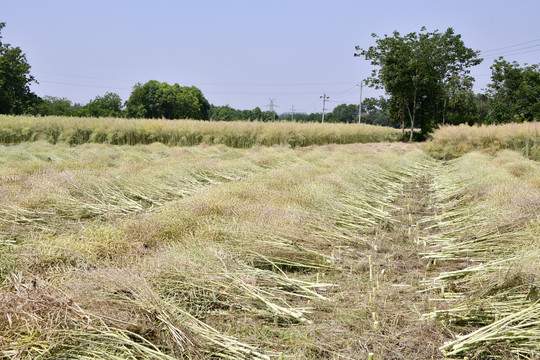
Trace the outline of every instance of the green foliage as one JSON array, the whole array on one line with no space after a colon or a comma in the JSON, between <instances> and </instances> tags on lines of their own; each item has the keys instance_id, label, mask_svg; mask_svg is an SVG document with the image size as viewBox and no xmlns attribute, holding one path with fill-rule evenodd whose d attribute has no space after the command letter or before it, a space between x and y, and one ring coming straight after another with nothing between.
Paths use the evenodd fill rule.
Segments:
<instances>
[{"instance_id":1,"label":"green foliage","mask_svg":"<svg viewBox=\"0 0 540 360\"><path fill-rule=\"evenodd\" d=\"M86 105L81 108L79 113L81 116L96 117L123 117L122 101L119 95L115 93L111 93L107 92L103 97L97 96Z\"/></svg>"},{"instance_id":2,"label":"green foliage","mask_svg":"<svg viewBox=\"0 0 540 360\"><path fill-rule=\"evenodd\" d=\"M412 140L414 127L421 127L423 135L433 129L435 125L441 121L445 111L445 103L449 96L451 83L460 83L459 87L467 87L468 82L472 83L472 78L468 75L470 67L478 64L483 60L478 58L479 52L466 47L461 39L461 35L456 35L451 27L443 33L435 32L426 32L424 27L419 33L413 32L403 36L396 30L391 37L385 35L383 39L373 34L377 45L366 50L357 46L355 56L363 56L379 69L374 70L371 78L367 79L368 85L383 89L392 97L394 102L401 103L411 128L410 140Z\"/></svg>"},{"instance_id":3,"label":"green foliage","mask_svg":"<svg viewBox=\"0 0 540 360\"><path fill-rule=\"evenodd\" d=\"M261 119L263 114L260 108L259 107L255 107L252 111L251 114L252 112L253 119Z\"/></svg>"},{"instance_id":4,"label":"green foliage","mask_svg":"<svg viewBox=\"0 0 540 360\"><path fill-rule=\"evenodd\" d=\"M489 101L488 99L489 110L485 122L498 124L502 123L530 121L540 119L540 65L535 65L520 67L517 62L510 63L501 57L491 66L492 72L492 83L488 85L489 89L488 91Z\"/></svg>"},{"instance_id":5,"label":"green foliage","mask_svg":"<svg viewBox=\"0 0 540 360\"><path fill-rule=\"evenodd\" d=\"M362 103L362 122L367 124L383 126L387 126L396 127L400 125L393 119L397 119L400 117L397 115L393 118L391 118L390 113L390 101L381 96L379 99L373 98L366 98Z\"/></svg>"},{"instance_id":6,"label":"green foliage","mask_svg":"<svg viewBox=\"0 0 540 360\"><path fill-rule=\"evenodd\" d=\"M39 100L37 107L37 113L44 116L54 115L55 116L77 116L81 107L79 104L72 104L71 100L64 98L57 97L51 96L45 96Z\"/></svg>"},{"instance_id":7,"label":"green foliage","mask_svg":"<svg viewBox=\"0 0 540 360\"><path fill-rule=\"evenodd\" d=\"M279 117L275 112L269 111L263 112L258 106L252 110L238 110L233 108L228 105L222 106L218 106L210 105L209 114L209 120L226 121L265 121L263 122L271 121L279 119Z\"/></svg>"},{"instance_id":8,"label":"green foliage","mask_svg":"<svg viewBox=\"0 0 540 360\"><path fill-rule=\"evenodd\" d=\"M209 113L210 105L198 88L194 87L182 87L178 84L170 85L165 82L161 83L155 80L151 80L144 84L137 83L134 87L129 99L126 104L127 117L136 118L155 118L178 119L194 119L205 120L209 119Z\"/></svg>"},{"instance_id":9,"label":"green foliage","mask_svg":"<svg viewBox=\"0 0 540 360\"><path fill-rule=\"evenodd\" d=\"M332 112L328 114L327 119L328 122L350 123L354 123L358 122L358 106L353 104L348 105L346 104L342 104L337 106L336 106Z\"/></svg>"},{"instance_id":10,"label":"green foliage","mask_svg":"<svg viewBox=\"0 0 540 360\"><path fill-rule=\"evenodd\" d=\"M457 125L463 123L468 123L471 125L476 122L478 122L479 117L478 108L474 93L472 89L473 84L472 79L465 77L464 78L460 77L453 73L446 81L443 91L442 111L442 125L449 124Z\"/></svg>"},{"instance_id":11,"label":"green foliage","mask_svg":"<svg viewBox=\"0 0 540 360\"><path fill-rule=\"evenodd\" d=\"M308 114L306 113L295 113L294 116L294 120L297 122L320 122L321 120L321 113L312 113ZM285 119L289 119L291 118L291 114L287 113L281 115L281 117Z\"/></svg>"},{"instance_id":12,"label":"green foliage","mask_svg":"<svg viewBox=\"0 0 540 360\"><path fill-rule=\"evenodd\" d=\"M239 120L248 120L239 118L239 110L234 109L228 105L222 106L217 106L211 105L210 108L210 117L209 115L210 120L228 121Z\"/></svg>"},{"instance_id":13,"label":"green foliage","mask_svg":"<svg viewBox=\"0 0 540 360\"><path fill-rule=\"evenodd\" d=\"M475 94L475 101L478 113L476 121L477 124L482 124L484 123L488 113L488 96L485 94ZM474 125L471 123L469 123L469 125Z\"/></svg>"},{"instance_id":14,"label":"green foliage","mask_svg":"<svg viewBox=\"0 0 540 360\"><path fill-rule=\"evenodd\" d=\"M30 73L30 66L27 61L25 55L19 47L12 47L10 44L2 43L2 37L0 33L0 114L17 114L30 113L34 112L34 107L38 97L30 91L29 84L35 81L34 77ZM0 22L0 32L5 27L5 23Z\"/></svg>"},{"instance_id":15,"label":"green foliage","mask_svg":"<svg viewBox=\"0 0 540 360\"><path fill-rule=\"evenodd\" d=\"M461 89L452 94L447 100L444 120L443 124L448 124L457 125L463 123L469 123L470 126L475 123L479 118L479 111L475 95L471 90L465 89Z\"/></svg>"}]
</instances>

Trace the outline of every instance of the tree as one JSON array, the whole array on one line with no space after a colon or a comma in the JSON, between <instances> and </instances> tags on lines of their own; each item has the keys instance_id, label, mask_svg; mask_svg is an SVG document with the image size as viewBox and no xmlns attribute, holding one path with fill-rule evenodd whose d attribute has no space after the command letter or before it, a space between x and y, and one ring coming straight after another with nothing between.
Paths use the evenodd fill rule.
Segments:
<instances>
[{"instance_id":1,"label":"tree","mask_svg":"<svg viewBox=\"0 0 540 360\"><path fill-rule=\"evenodd\" d=\"M161 83L155 80L151 80L143 85L139 83L135 85L126 105L127 116L137 118L156 118L177 119L188 118L192 119L209 120L209 115L210 105L198 88L194 87L182 87L178 84L170 85L165 82Z\"/></svg>"},{"instance_id":2,"label":"tree","mask_svg":"<svg viewBox=\"0 0 540 360\"><path fill-rule=\"evenodd\" d=\"M123 116L122 104L122 100L118 94L114 93L107 92L104 96L98 96L80 109L79 113L81 116L96 117L119 117Z\"/></svg>"},{"instance_id":3,"label":"tree","mask_svg":"<svg viewBox=\"0 0 540 360\"><path fill-rule=\"evenodd\" d=\"M501 57L491 66L492 72L492 82L488 86L488 113L486 119L487 123L503 123L515 121L519 122L536 120L540 119L540 64L536 65L520 67L517 62L510 63Z\"/></svg>"},{"instance_id":4,"label":"tree","mask_svg":"<svg viewBox=\"0 0 540 360\"><path fill-rule=\"evenodd\" d=\"M210 117L209 115L210 120L224 121L228 121L239 120L238 117L238 110L233 109L233 108L228 105L222 106L213 106L212 104L210 112Z\"/></svg>"},{"instance_id":5,"label":"tree","mask_svg":"<svg viewBox=\"0 0 540 360\"><path fill-rule=\"evenodd\" d=\"M448 123L456 125L461 123L474 121L477 114L476 104L474 100L474 94L472 91L473 83L468 77L461 77L455 74L451 74L445 81L442 93L443 97L442 104L442 125Z\"/></svg>"},{"instance_id":6,"label":"tree","mask_svg":"<svg viewBox=\"0 0 540 360\"><path fill-rule=\"evenodd\" d=\"M154 80L151 80L143 85L141 83L137 83L134 87L130 96L126 103L126 108L127 116L131 118L157 118L161 117L157 108L157 93L160 83Z\"/></svg>"},{"instance_id":7,"label":"tree","mask_svg":"<svg viewBox=\"0 0 540 360\"><path fill-rule=\"evenodd\" d=\"M256 107L251 111L252 115L252 120L254 121L258 120L262 120L263 114L263 113L259 107Z\"/></svg>"},{"instance_id":8,"label":"tree","mask_svg":"<svg viewBox=\"0 0 540 360\"><path fill-rule=\"evenodd\" d=\"M395 124L392 120L390 116L390 102L382 96L378 99L374 98L367 98L363 100L362 107L362 123L384 126L399 126L399 124ZM396 115L395 119L399 119L400 117Z\"/></svg>"},{"instance_id":9,"label":"tree","mask_svg":"<svg viewBox=\"0 0 540 360\"><path fill-rule=\"evenodd\" d=\"M30 91L29 84L35 81L34 77L29 74L31 68L26 59L25 55L19 47L12 47L10 44L2 43L2 37L0 33L0 113L5 114L21 114L27 112L29 108L34 107L38 97ZM5 22L0 22L0 32L5 26Z\"/></svg>"},{"instance_id":10,"label":"tree","mask_svg":"<svg viewBox=\"0 0 540 360\"><path fill-rule=\"evenodd\" d=\"M75 116L79 115L79 111L81 107L79 104L73 104L69 99L51 96L44 96L43 99L38 100L37 111L40 115L71 116Z\"/></svg>"},{"instance_id":11,"label":"tree","mask_svg":"<svg viewBox=\"0 0 540 360\"><path fill-rule=\"evenodd\" d=\"M449 96L445 103L445 113L443 119L443 124L449 124L456 125L464 123L467 123L471 125L479 121L479 111L474 92L467 89L460 89Z\"/></svg>"},{"instance_id":12,"label":"tree","mask_svg":"<svg viewBox=\"0 0 540 360\"><path fill-rule=\"evenodd\" d=\"M368 85L384 89L391 97L393 101L401 104L408 120L411 131L409 140L412 141L415 126L420 125L423 134L429 132L440 120L445 111L443 102L446 97L446 89L452 78L466 79L473 80L469 75L470 67L481 63L482 59L478 58L479 52L465 47L460 35L454 34L454 29L448 28L443 34L436 31L428 33L424 27L419 33L413 32L403 36L395 30L392 37L385 35L383 39L372 33L377 45L366 50L357 46L355 56L363 56L379 69L373 70L372 75L367 81Z\"/></svg>"},{"instance_id":13,"label":"tree","mask_svg":"<svg viewBox=\"0 0 540 360\"><path fill-rule=\"evenodd\" d=\"M354 122L358 122L358 106L353 104L343 104L336 106L332 112L328 114L328 122L350 123Z\"/></svg>"},{"instance_id":14,"label":"tree","mask_svg":"<svg viewBox=\"0 0 540 360\"><path fill-rule=\"evenodd\" d=\"M274 111L266 111L262 112L260 120L264 122L271 122L275 120L278 120L279 118L278 114Z\"/></svg>"},{"instance_id":15,"label":"tree","mask_svg":"<svg viewBox=\"0 0 540 360\"><path fill-rule=\"evenodd\" d=\"M477 118L475 122L475 123L479 124L483 124L484 123L488 113L488 102L489 100L487 94L475 94L475 101L478 112ZM471 123L469 123L469 125L474 125Z\"/></svg>"}]
</instances>

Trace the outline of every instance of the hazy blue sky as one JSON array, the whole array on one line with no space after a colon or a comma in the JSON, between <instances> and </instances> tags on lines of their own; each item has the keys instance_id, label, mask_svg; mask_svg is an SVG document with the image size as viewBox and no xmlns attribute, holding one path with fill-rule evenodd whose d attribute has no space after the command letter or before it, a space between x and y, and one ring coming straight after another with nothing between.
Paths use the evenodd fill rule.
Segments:
<instances>
[{"instance_id":1,"label":"hazy blue sky","mask_svg":"<svg viewBox=\"0 0 540 360\"><path fill-rule=\"evenodd\" d=\"M521 63L540 63L540 0L467 0L440 1L432 0L327 1L287 0L261 1L219 0L180 1L74 0L0 0L0 22L8 23L2 32L3 41L22 48L32 68L31 72L40 83L31 87L37 94L64 97L83 104L108 91L117 93L126 101L134 84L152 79L200 88L211 103L242 109L251 109L258 106L265 110L270 98L276 99L278 113L289 111L293 105L296 111L308 112L321 111L323 92L330 96L329 109L341 103L357 103L359 95L358 81L370 75L372 68L366 60L353 57L355 44L366 48L374 44L371 33L385 35L397 30L404 34L426 26L429 31L453 27L468 47L483 51L487 59L472 72L476 79L476 90L480 91L490 80L490 66L499 54ZM364 97L378 95L376 91L364 87Z\"/></svg>"}]
</instances>

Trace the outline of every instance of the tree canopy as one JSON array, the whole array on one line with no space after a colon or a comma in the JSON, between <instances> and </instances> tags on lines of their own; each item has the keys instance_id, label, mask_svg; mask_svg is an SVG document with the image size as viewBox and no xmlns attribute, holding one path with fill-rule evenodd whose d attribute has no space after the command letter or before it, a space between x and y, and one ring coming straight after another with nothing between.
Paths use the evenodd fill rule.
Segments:
<instances>
[{"instance_id":1,"label":"tree canopy","mask_svg":"<svg viewBox=\"0 0 540 360\"><path fill-rule=\"evenodd\" d=\"M107 92L104 96L97 96L87 104L79 110L79 116L98 117L119 117L123 116L122 104L122 100L118 94L114 93Z\"/></svg>"},{"instance_id":2,"label":"tree canopy","mask_svg":"<svg viewBox=\"0 0 540 360\"><path fill-rule=\"evenodd\" d=\"M492 83L488 85L488 113L485 121L498 124L498 123L530 121L540 119L540 65L535 65L520 67L517 62L510 63L502 58L498 58L491 67L492 71Z\"/></svg>"},{"instance_id":3,"label":"tree canopy","mask_svg":"<svg viewBox=\"0 0 540 360\"><path fill-rule=\"evenodd\" d=\"M414 127L418 125L424 134L431 130L435 124L444 121L451 86L458 88L466 88L474 79L469 75L470 67L481 63L482 59L478 58L479 52L466 47L460 36L455 34L453 29L449 28L443 33L436 31L428 32L423 27L419 33L413 32L403 36L399 32L395 31L392 36L379 37L376 33L371 35L376 39L376 45L364 50L357 45L355 56L364 56L367 60L371 60L371 64L378 67L367 80L368 85L384 89L391 97L393 102L401 106L411 128L410 140L412 140Z\"/></svg>"},{"instance_id":4,"label":"tree canopy","mask_svg":"<svg viewBox=\"0 0 540 360\"><path fill-rule=\"evenodd\" d=\"M34 77L30 73L30 66L27 61L25 55L19 47L13 47L9 44L2 42L1 30L5 27L5 23L0 21L0 113L5 114L21 114L26 112L36 104L37 96L30 91L29 84L35 81Z\"/></svg>"},{"instance_id":5,"label":"tree canopy","mask_svg":"<svg viewBox=\"0 0 540 360\"><path fill-rule=\"evenodd\" d=\"M210 105L209 116L210 120L225 121L235 121L239 120L248 121L271 121L275 118L276 119L280 118L275 112L271 111L267 111L263 112L258 106L252 110L240 110L232 108L228 105L220 106Z\"/></svg>"},{"instance_id":6,"label":"tree canopy","mask_svg":"<svg viewBox=\"0 0 540 360\"><path fill-rule=\"evenodd\" d=\"M358 105L350 104L351 105L342 104L335 107L332 112L327 115L327 121L329 122L350 123L354 123L358 122Z\"/></svg>"},{"instance_id":7,"label":"tree canopy","mask_svg":"<svg viewBox=\"0 0 540 360\"><path fill-rule=\"evenodd\" d=\"M199 89L193 86L191 87L181 86L177 84L170 85L165 82L161 83L155 80L151 80L144 84L137 83L134 87L132 92L126 104L127 117L140 118L193 119L208 120L210 105Z\"/></svg>"},{"instance_id":8,"label":"tree canopy","mask_svg":"<svg viewBox=\"0 0 540 360\"><path fill-rule=\"evenodd\" d=\"M82 105L76 104L72 104L71 100L64 98L57 97L51 96L45 96L41 99L39 99L37 107L37 114L45 116L51 115L58 116L78 116Z\"/></svg>"}]
</instances>

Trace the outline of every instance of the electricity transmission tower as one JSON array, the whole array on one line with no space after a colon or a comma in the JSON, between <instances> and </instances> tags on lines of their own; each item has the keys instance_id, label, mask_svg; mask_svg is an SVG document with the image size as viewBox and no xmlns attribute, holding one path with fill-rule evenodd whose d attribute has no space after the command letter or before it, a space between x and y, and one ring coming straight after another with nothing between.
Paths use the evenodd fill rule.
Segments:
<instances>
[{"instance_id":1,"label":"electricity transmission tower","mask_svg":"<svg viewBox=\"0 0 540 360\"><path fill-rule=\"evenodd\" d=\"M324 92L323 96L321 96L319 97L323 99L322 119L321 123L324 123L325 107L325 103L329 98Z\"/></svg>"},{"instance_id":2,"label":"electricity transmission tower","mask_svg":"<svg viewBox=\"0 0 540 360\"><path fill-rule=\"evenodd\" d=\"M291 114L292 118L291 119L293 123L294 121L294 111L295 113L294 105L292 105L291 110Z\"/></svg>"},{"instance_id":3,"label":"electricity transmission tower","mask_svg":"<svg viewBox=\"0 0 540 360\"><path fill-rule=\"evenodd\" d=\"M273 122L275 122L275 113L274 108L279 106L275 104L276 100L275 98L271 98L270 100L269 98L270 104L267 105L272 113L273 117Z\"/></svg>"}]
</instances>

